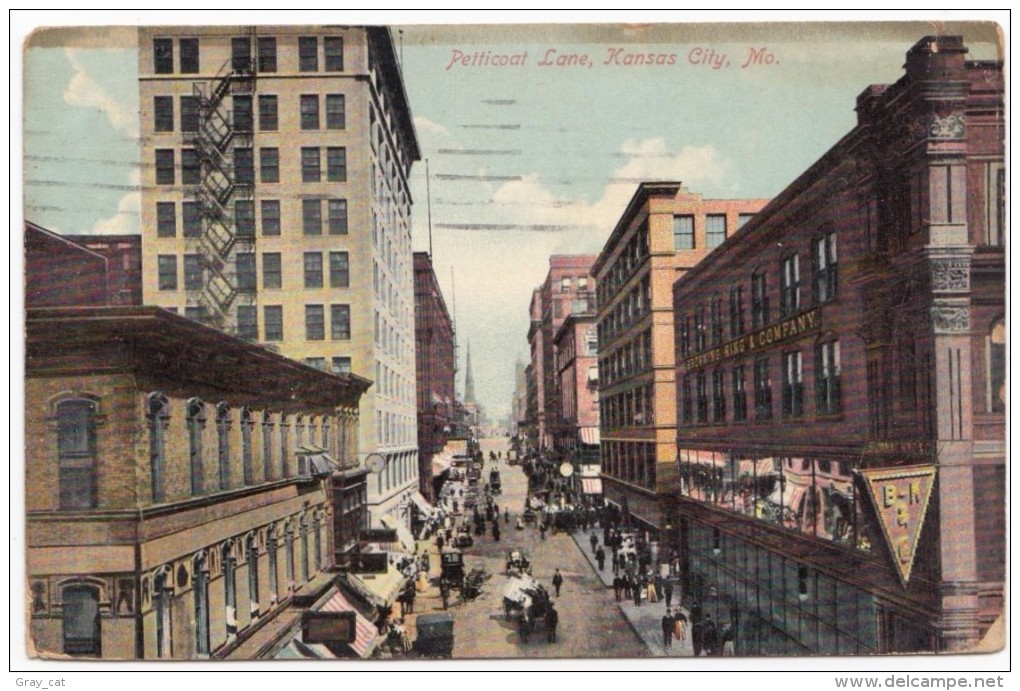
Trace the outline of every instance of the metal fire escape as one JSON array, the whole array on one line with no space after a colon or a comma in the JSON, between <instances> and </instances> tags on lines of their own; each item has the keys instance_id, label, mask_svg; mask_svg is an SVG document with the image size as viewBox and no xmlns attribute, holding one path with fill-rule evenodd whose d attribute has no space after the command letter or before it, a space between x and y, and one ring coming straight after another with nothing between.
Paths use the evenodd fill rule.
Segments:
<instances>
[{"instance_id":1,"label":"metal fire escape","mask_svg":"<svg viewBox=\"0 0 1020 691\"><path fill-rule=\"evenodd\" d=\"M203 231L189 251L201 253L203 274L202 290L192 297L202 309L202 321L229 333L257 340L257 327L253 332L254 314L248 315L249 322L239 320L238 307L256 305L255 254L253 107L256 80L255 59L255 31L253 27L248 34L247 56L235 46L232 57L211 80L193 83L193 94L199 106L199 125L191 140L200 164L200 182L188 191L199 204Z\"/></svg>"}]
</instances>

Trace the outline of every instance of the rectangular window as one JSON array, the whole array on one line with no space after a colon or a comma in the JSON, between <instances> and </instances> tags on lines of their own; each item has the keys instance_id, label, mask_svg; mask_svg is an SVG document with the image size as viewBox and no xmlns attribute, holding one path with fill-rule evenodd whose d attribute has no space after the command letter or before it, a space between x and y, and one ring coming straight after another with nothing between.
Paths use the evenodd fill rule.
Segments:
<instances>
[{"instance_id":1,"label":"rectangular window","mask_svg":"<svg viewBox=\"0 0 1020 691\"><path fill-rule=\"evenodd\" d=\"M740 213L742 214L738 214L738 229L742 228L745 224L753 218L754 214Z\"/></svg>"},{"instance_id":2,"label":"rectangular window","mask_svg":"<svg viewBox=\"0 0 1020 691\"><path fill-rule=\"evenodd\" d=\"M237 289L243 291L254 291L256 288L256 275L255 254L252 252L238 252L235 259L236 265Z\"/></svg>"},{"instance_id":3,"label":"rectangular window","mask_svg":"<svg viewBox=\"0 0 1020 691\"><path fill-rule=\"evenodd\" d=\"M173 38L154 38L153 43L154 73L159 74L172 74L174 71L173 48Z\"/></svg>"},{"instance_id":4,"label":"rectangular window","mask_svg":"<svg viewBox=\"0 0 1020 691\"><path fill-rule=\"evenodd\" d=\"M323 277L322 252L304 252L304 288L321 288L323 285Z\"/></svg>"},{"instance_id":5,"label":"rectangular window","mask_svg":"<svg viewBox=\"0 0 1020 691\"><path fill-rule=\"evenodd\" d=\"M729 293L730 323L730 338L736 338L744 333L744 318L742 296L742 286L731 286Z\"/></svg>"},{"instance_id":6,"label":"rectangular window","mask_svg":"<svg viewBox=\"0 0 1020 691\"><path fill-rule=\"evenodd\" d=\"M264 306L264 318L265 340L278 342L283 340L283 310L282 306L277 305L275 306Z\"/></svg>"},{"instance_id":7,"label":"rectangular window","mask_svg":"<svg viewBox=\"0 0 1020 691\"><path fill-rule=\"evenodd\" d=\"M695 312L694 322L695 338L695 351L699 352L705 349L706 345L706 335L705 312L704 308L697 308Z\"/></svg>"},{"instance_id":8,"label":"rectangular window","mask_svg":"<svg viewBox=\"0 0 1020 691\"><path fill-rule=\"evenodd\" d=\"M712 379L713 421L716 423L721 423L725 421L726 413L725 381L725 374L722 369L718 369L713 372Z\"/></svg>"},{"instance_id":9,"label":"rectangular window","mask_svg":"<svg viewBox=\"0 0 1020 691\"><path fill-rule=\"evenodd\" d=\"M326 357L305 357L304 360L304 364L319 370L325 370L326 366Z\"/></svg>"},{"instance_id":10,"label":"rectangular window","mask_svg":"<svg viewBox=\"0 0 1020 691\"><path fill-rule=\"evenodd\" d=\"M763 358L755 361L754 368L755 400L755 412L757 420L767 420L772 418L772 385L770 372L769 361Z\"/></svg>"},{"instance_id":11,"label":"rectangular window","mask_svg":"<svg viewBox=\"0 0 1020 691\"><path fill-rule=\"evenodd\" d=\"M202 233L202 208L200 202L186 201L182 203L183 221L183 233L184 237L201 237Z\"/></svg>"},{"instance_id":12,"label":"rectangular window","mask_svg":"<svg viewBox=\"0 0 1020 691\"><path fill-rule=\"evenodd\" d=\"M316 147L302 147L301 152L302 176L302 182L320 182L321 178L320 157L320 149Z\"/></svg>"},{"instance_id":13,"label":"rectangular window","mask_svg":"<svg viewBox=\"0 0 1020 691\"><path fill-rule=\"evenodd\" d=\"M802 359L800 351L791 351L783 354L783 417L800 417L803 413Z\"/></svg>"},{"instance_id":14,"label":"rectangular window","mask_svg":"<svg viewBox=\"0 0 1020 691\"><path fill-rule=\"evenodd\" d=\"M176 204L173 202L157 202L157 237L163 238L176 237Z\"/></svg>"},{"instance_id":15,"label":"rectangular window","mask_svg":"<svg viewBox=\"0 0 1020 691\"><path fill-rule=\"evenodd\" d=\"M690 374L683 377L681 388L681 398L682 422L689 425L693 420L692 394Z\"/></svg>"},{"instance_id":16,"label":"rectangular window","mask_svg":"<svg viewBox=\"0 0 1020 691\"><path fill-rule=\"evenodd\" d=\"M258 341L257 307L253 305L241 305L237 307L238 335L241 339L251 341Z\"/></svg>"},{"instance_id":17,"label":"rectangular window","mask_svg":"<svg viewBox=\"0 0 1020 691\"><path fill-rule=\"evenodd\" d=\"M279 152L278 148L270 148L264 147L260 149L260 180L264 183L275 183L279 182Z\"/></svg>"},{"instance_id":18,"label":"rectangular window","mask_svg":"<svg viewBox=\"0 0 1020 691\"><path fill-rule=\"evenodd\" d=\"M341 94L326 94L326 125L327 129L345 129L346 124L345 115L345 95Z\"/></svg>"},{"instance_id":19,"label":"rectangular window","mask_svg":"<svg viewBox=\"0 0 1020 691\"><path fill-rule=\"evenodd\" d=\"M159 290L177 290L177 259L176 255L158 255L158 282Z\"/></svg>"},{"instance_id":20,"label":"rectangular window","mask_svg":"<svg viewBox=\"0 0 1020 691\"><path fill-rule=\"evenodd\" d=\"M841 408L840 373L840 351L839 340L824 343L816 346L815 362L816 405L819 414L832 414L840 412Z\"/></svg>"},{"instance_id":21,"label":"rectangular window","mask_svg":"<svg viewBox=\"0 0 1020 691\"><path fill-rule=\"evenodd\" d=\"M279 200L261 200L262 227L262 232L263 236L279 236L281 232L281 209Z\"/></svg>"},{"instance_id":22,"label":"rectangular window","mask_svg":"<svg viewBox=\"0 0 1020 691\"><path fill-rule=\"evenodd\" d=\"M351 358L349 357L340 356L340 357L332 357L332 374L351 374Z\"/></svg>"},{"instance_id":23,"label":"rectangular window","mask_svg":"<svg viewBox=\"0 0 1020 691\"><path fill-rule=\"evenodd\" d=\"M348 224L347 199L330 199L328 202L328 223L330 235L348 235Z\"/></svg>"},{"instance_id":24,"label":"rectangular window","mask_svg":"<svg viewBox=\"0 0 1020 691\"><path fill-rule=\"evenodd\" d=\"M343 71L344 67L343 52L343 39L340 37L324 37L325 70L331 72Z\"/></svg>"},{"instance_id":25,"label":"rectangular window","mask_svg":"<svg viewBox=\"0 0 1020 691\"><path fill-rule=\"evenodd\" d=\"M815 240L813 244L814 266L814 295L816 304L823 303L835 298L838 293L837 266L836 235L835 231L830 231Z\"/></svg>"},{"instance_id":26,"label":"rectangular window","mask_svg":"<svg viewBox=\"0 0 1020 691\"><path fill-rule=\"evenodd\" d=\"M701 371L696 374L696 399L695 422L700 423L706 423L708 420L708 407L707 384L705 372Z\"/></svg>"},{"instance_id":27,"label":"rectangular window","mask_svg":"<svg viewBox=\"0 0 1020 691\"><path fill-rule=\"evenodd\" d=\"M232 97L233 107L233 126L236 132L252 132L254 128L253 113L253 104L251 95L235 95Z\"/></svg>"},{"instance_id":28,"label":"rectangular window","mask_svg":"<svg viewBox=\"0 0 1020 691\"><path fill-rule=\"evenodd\" d=\"M763 328L769 321L769 305L768 300L767 277L764 272L757 272L752 275L752 323L755 330Z\"/></svg>"},{"instance_id":29,"label":"rectangular window","mask_svg":"<svg viewBox=\"0 0 1020 691\"><path fill-rule=\"evenodd\" d=\"M351 319L350 306L346 304L333 304L331 307L331 336L332 340L350 340L351 336Z\"/></svg>"},{"instance_id":30,"label":"rectangular window","mask_svg":"<svg viewBox=\"0 0 1020 691\"><path fill-rule=\"evenodd\" d=\"M727 235L726 216L722 214L710 214L706 216L706 245L708 249L712 249L722 244L725 240Z\"/></svg>"},{"instance_id":31,"label":"rectangular window","mask_svg":"<svg viewBox=\"0 0 1020 691\"><path fill-rule=\"evenodd\" d=\"M165 185L174 185L176 180L175 171L175 151L172 149L157 149L155 152L156 176L156 184Z\"/></svg>"},{"instance_id":32,"label":"rectangular window","mask_svg":"<svg viewBox=\"0 0 1020 691\"><path fill-rule=\"evenodd\" d=\"M235 148L233 156L234 160L234 173L235 183L239 185L253 185L255 181L254 153L252 148Z\"/></svg>"},{"instance_id":33,"label":"rectangular window","mask_svg":"<svg viewBox=\"0 0 1020 691\"><path fill-rule=\"evenodd\" d=\"M234 204L234 217L236 234L240 237L249 238L253 238L255 234L255 222L254 203L250 200L237 200Z\"/></svg>"},{"instance_id":34,"label":"rectangular window","mask_svg":"<svg viewBox=\"0 0 1020 691\"><path fill-rule=\"evenodd\" d=\"M318 71L318 39L315 37L299 37L299 72L314 72Z\"/></svg>"},{"instance_id":35,"label":"rectangular window","mask_svg":"<svg viewBox=\"0 0 1020 691\"><path fill-rule=\"evenodd\" d=\"M199 98L192 96L180 96L180 109L181 131L185 133L198 132L200 119L200 109Z\"/></svg>"},{"instance_id":36,"label":"rectangular window","mask_svg":"<svg viewBox=\"0 0 1020 691\"><path fill-rule=\"evenodd\" d=\"M723 340L723 327L721 311L721 299L717 294L711 299L710 306L710 322L711 340L713 347L721 344Z\"/></svg>"},{"instance_id":37,"label":"rectangular window","mask_svg":"<svg viewBox=\"0 0 1020 691\"><path fill-rule=\"evenodd\" d=\"M694 225L694 217L689 215L676 215L673 219L674 250L686 250L695 248Z\"/></svg>"},{"instance_id":38,"label":"rectangular window","mask_svg":"<svg viewBox=\"0 0 1020 691\"><path fill-rule=\"evenodd\" d=\"M300 95L300 126L302 130L317 130L319 127L319 98L317 94L311 95Z\"/></svg>"},{"instance_id":39,"label":"rectangular window","mask_svg":"<svg viewBox=\"0 0 1020 691\"><path fill-rule=\"evenodd\" d=\"M305 314L306 340L313 341L319 341L324 340L324 309L323 305L305 305Z\"/></svg>"},{"instance_id":40,"label":"rectangular window","mask_svg":"<svg viewBox=\"0 0 1020 691\"><path fill-rule=\"evenodd\" d=\"M185 317L194 321L204 322L206 316L205 307L200 305L198 306L189 306L185 307Z\"/></svg>"},{"instance_id":41,"label":"rectangular window","mask_svg":"<svg viewBox=\"0 0 1020 691\"><path fill-rule=\"evenodd\" d=\"M327 180L331 182L343 182L347 180L347 160L345 147L329 147L327 150L327 161L328 165Z\"/></svg>"},{"instance_id":42,"label":"rectangular window","mask_svg":"<svg viewBox=\"0 0 1020 691\"><path fill-rule=\"evenodd\" d=\"M276 131L278 128L278 100L276 95L259 95L259 126L261 131Z\"/></svg>"},{"instance_id":43,"label":"rectangular window","mask_svg":"<svg viewBox=\"0 0 1020 691\"><path fill-rule=\"evenodd\" d=\"M57 404L57 413L60 508L66 510L90 509L97 507L96 484L96 403L87 399L73 399Z\"/></svg>"},{"instance_id":44,"label":"rectangular window","mask_svg":"<svg viewBox=\"0 0 1020 691\"><path fill-rule=\"evenodd\" d=\"M349 256L348 252L329 252L330 264L330 286L334 288L345 288L349 287L350 283Z\"/></svg>"},{"instance_id":45,"label":"rectangular window","mask_svg":"<svg viewBox=\"0 0 1020 691\"><path fill-rule=\"evenodd\" d=\"M275 37L257 37L258 72L277 72L277 43Z\"/></svg>"},{"instance_id":46,"label":"rectangular window","mask_svg":"<svg viewBox=\"0 0 1020 691\"><path fill-rule=\"evenodd\" d=\"M174 129L174 119L173 96L154 96L154 132L172 132Z\"/></svg>"},{"instance_id":47,"label":"rectangular window","mask_svg":"<svg viewBox=\"0 0 1020 691\"><path fill-rule=\"evenodd\" d=\"M204 285L204 268L202 256L199 254L184 254L184 270L185 290L194 291L199 291L203 289Z\"/></svg>"},{"instance_id":48,"label":"rectangular window","mask_svg":"<svg viewBox=\"0 0 1020 691\"><path fill-rule=\"evenodd\" d=\"M180 60L180 72L183 74L195 74L200 71L199 62L199 38L179 38Z\"/></svg>"},{"instance_id":49,"label":"rectangular window","mask_svg":"<svg viewBox=\"0 0 1020 691\"><path fill-rule=\"evenodd\" d=\"M685 357L689 356L691 348L690 331L690 322L688 317L683 317L680 321L680 337L681 355Z\"/></svg>"},{"instance_id":50,"label":"rectangular window","mask_svg":"<svg viewBox=\"0 0 1020 691\"><path fill-rule=\"evenodd\" d=\"M744 375L744 365L738 365L733 368L732 373L732 395L733 417L734 420L742 421L747 419L747 406Z\"/></svg>"},{"instance_id":51,"label":"rectangular window","mask_svg":"<svg viewBox=\"0 0 1020 691\"><path fill-rule=\"evenodd\" d=\"M201 165L196 149L184 148L181 152L181 183L184 185L196 185L201 183Z\"/></svg>"},{"instance_id":52,"label":"rectangular window","mask_svg":"<svg viewBox=\"0 0 1020 691\"><path fill-rule=\"evenodd\" d=\"M263 253L262 257L263 275L263 288L270 289L278 289L282 287L282 258L280 253Z\"/></svg>"},{"instance_id":53,"label":"rectangular window","mask_svg":"<svg viewBox=\"0 0 1020 691\"><path fill-rule=\"evenodd\" d=\"M302 201L302 208L303 230L304 235L322 235L322 204L321 200L315 199L306 199Z\"/></svg>"},{"instance_id":54,"label":"rectangular window","mask_svg":"<svg viewBox=\"0 0 1020 691\"><path fill-rule=\"evenodd\" d=\"M236 72L248 72L252 71L251 49L251 40L247 37L235 37L231 39L231 63L232 69Z\"/></svg>"},{"instance_id":55,"label":"rectangular window","mask_svg":"<svg viewBox=\"0 0 1020 691\"><path fill-rule=\"evenodd\" d=\"M795 254L783 259L781 266L781 297L780 308L781 316L788 316L798 312L800 305L800 287L799 264L799 256Z\"/></svg>"}]
</instances>

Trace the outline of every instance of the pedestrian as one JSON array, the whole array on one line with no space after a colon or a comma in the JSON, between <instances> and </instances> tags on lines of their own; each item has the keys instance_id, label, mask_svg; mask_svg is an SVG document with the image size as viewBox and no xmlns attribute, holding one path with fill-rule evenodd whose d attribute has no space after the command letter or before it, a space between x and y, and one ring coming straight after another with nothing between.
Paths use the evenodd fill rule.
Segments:
<instances>
[{"instance_id":1,"label":"pedestrian","mask_svg":"<svg viewBox=\"0 0 1020 691\"><path fill-rule=\"evenodd\" d=\"M556 569L555 573L552 579L552 583L555 589L557 598L560 596L560 590L563 583L563 578L561 574L559 569Z\"/></svg>"},{"instance_id":2,"label":"pedestrian","mask_svg":"<svg viewBox=\"0 0 1020 691\"><path fill-rule=\"evenodd\" d=\"M510 513L508 508L507 507L504 511L504 524L509 523L510 519Z\"/></svg>"},{"instance_id":3,"label":"pedestrian","mask_svg":"<svg viewBox=\"0 0 1020 691\"><path fill-rule=\"evenodd\" d=\"M413 582L410 582L406 591L405 597L407 601L406 608L407 613L414 613L414 604L416 596L416 591Z\"/></svg>"},{"instance_id":4,"label":"pedestrian","mask_svg":"<svg viewBox=\"0 0 1020 691\"><path fill-rule=\"evenodd\" d=\"M590 537L591 550L594 554L598 545L598 539L597 535L593 532Z\"/></svg>"},{"instance_id":5,"label":"pedestrian","mask_svg":"<svg viewBox=\"0 0 1020 691\"><path fill-rule=\"evenodd\" d=\"M735 630L732 622L728 622L722 629L720 636L721 648L721 656L735 656Z\"/></svg>"},{"instance_id":6,"label":"pedestrian","mask_svg":"<svg viewBox=\"0 0 1020 691\"><path fill-rule=\"evenodd\" d=\"M545 521L540 521L539 525L540 535L541 539L544 540L545 538L546 529L546 525Z\"/></svg>"},{"instance_id":7,"label":"pedestrian","mask_svg":"<svg viewBox=\"0 0 1020 691\"><path fill-rule=\"evenodd\" d=\"M623 582L619 575L616 575L613 580L613 587L616 601L619 602L621 601L621 595L623 588Z\"/></svg>"},{"instance_id":8,"label":"pedestrian","mask_svg":"<svg viewBox=\"0 0 1020 691\"><path fill-rule=\"evenodd\" d=\"M649 603L657 602L659 601L657 588L654 579L650 578L647 575L643 578L646 585L647 598Z\"/></svg>"},{"instance_id":9,"label":"pedestrian","mask_svg":"<svg viewBox=\"0 0 1020 691\"><path fill-rule=\"evenodd\" d=\"M672 640L675 620L670 609L668 607L661 620L661 627L663 639L663 647L668 650L672 648Z\"/></svg>"},{"instance_id":10,"label":"pedestrian","mask_svg":"<svg viewBox=\"0 0 1020 691\"><path fill-rule=\"evenodd\" d=\"M596 559L598 563L598 567L600 572L604 570L605 557L605 553L601 545L597 549L595 555Z\"/></svg>"},{"instance_id":11,"label":"pedestrian","mask_svg":"<svg viewBox=\"0 0 1020 691\"><path fill-rule=\"evenodd\" d=\"M612 551L612 567L614 574L619 574L619 557L617 549L614 544Z\"/></svg>"},{"instance_id":12,"label":"pedestrian","mask_svg":"<svg viewBox=\"0 0 1020 691\"><path fill-rule=\"evenodd\" d=\"M719 654L718 643L718 634L716 626L711 617L711 613L706 613L704 619L702 627L702 646L705 652L706 656L713 656Z\"/></svg>"},{"instance_id":13,"label":"pedestrian","mask_svg":"<svg viewBox=\"0 0 1020 691\"><path fill-rule=\"evenodd\" d=\"M498 521L494 521L492 525L492 536L494 540L498 542L500 539L500 530L499 526Z\"/></svg>"},{"instance_id":14,"label":"pedestrian","mask_svg":"<svg viewBox=\"0 0 1020 691\"><path fill-rule=\"evenodd\" d=\"M642 584L638 581L632 584L633 597L635 606L640 606L643 588Z\"/></svg>"},{"instance_id":15,"label":"pedestrian","mask_svg":"<svg viewBox=\"0 0 1020 691\"><path fill-rule=\"evenodd\" d=\"M671 607L671 602L673 594L673 585L670 580L666 579L663 583L663 589L667 608Z\"/></svg>"},{"instance_id":16,"label":"pedestrian","mask_svg":"<svg viewBox=\"0 0 1020 691\"><path fill-rule=\"evenodd\" d=\"M548 642L552 643L556 642L556 631L558 624L558 611L550 604L546 614L546 620L545 620L548 639Z\"/></svg>"},{"instance_id":17,"label":"pedestrian","mask_svg":"<svg viewBox=\"0 0 1020 691\"><path fill-rule=\"evenodd\" d=\"M674 637L681 641L686 641L687 623L687 619L682 610L678 607L674 616Z\"/></svg>"},{"instance_id":18,"label":"pedestrian","mask_svg":"<svg viewBox=\"0 0 1020 691\"><path fill-rule=\"evenodd\" d=\"M439 533L436 538L436 543L437 551L441 553L443 549L445 542L443 534Z\"/></svg>"}]
</instances>

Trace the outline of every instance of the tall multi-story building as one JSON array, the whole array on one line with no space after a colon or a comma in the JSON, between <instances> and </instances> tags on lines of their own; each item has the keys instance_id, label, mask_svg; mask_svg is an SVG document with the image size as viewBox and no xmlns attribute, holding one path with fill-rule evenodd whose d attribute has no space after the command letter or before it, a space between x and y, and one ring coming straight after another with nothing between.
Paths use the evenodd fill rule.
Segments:
<instances>
[{"instance_id":1,"label":"tall multi-story building","mask_svg":"<svg viewBox=\"0 0 1020 691\"><path fill-rule=\"evenodd\" d=\"M515 363L515 385L511 402L511 413L508 422L508 431L513 435L517 435L521 429L521 424L526 420L527 404L527 377L526 368L522 361L518 358Z\"/></svg>"},{"instance_id":2,"label":"tall multi-story building","mask_svg":"<svg viewBox=\"0 0 1020 691\"><path fill-rule=\"evenodd\" d=\"M359 447L361 457L379 452L386 462L368 484L369 515L376 525L383 514L404 513L418 481L413 298L409 173L420 153L391 36L387 28L342 26L311 27L152 27L139 29L139 70L142 177L143 291L145 303L168 308L246 339L259 342L314 367L338 373L352 372L375 381L370 394L363 398Z\"/></svg>"},{"instance_id":3,"label":"tall multi-story building","mask_svg":"<svg viewBox=\"0 0 1020 691\"><path fill-rule=\"evenodd\" d=\"M528 423L533 432L532 446L537 449L554 450L556 434L561 426L558 373L556 367L554 337L568 315L586 313L593 309L595 297L595 282L591 269L595 257L588 255L551 255L549 271L542 285L534 290L529 308L531 316L528 338L531 351L531 363L537 397L535 415Z\"/></svg>"},{"instance_id":4,"label":"tall multi-story building","mask_svg":"<svg viewBox=\"0 0 1020 691\"><path fill-rule=\"evenodd\" d=\"M433 490L432 457L443 449L453 429L455 404L455 336L452 321L435 274L431 257L427 252L414 252L415 299L415 315L418 441L419 445L420 489L424 497L430 500L434 499Z\"/></svg>"},{"instance_id":5,"label":"tall multi-story building","mask_svg":"<svg viewBox=\"0 0 1020 691\"><path fill-rule=\"evenodd\" d=\"M597 465L599 461L598 350L598 343L593 303L587 311L568 315L555 335L555 357L560 401L559 424L554 439L556 448L565 451L573 460L588 465Z\"/></svg>"},{"instance_id":6,"label":"tall multi-story building","mask_svg":"<svg viewBox=\"0 0 1020 691\"><path fill-rule=\"evenodd\" d=\"M678 466L678 538L685 590L716 618L734 624L737 655L841 655L964 650L975 645L1004 613L1005 545L1005 296L1004 115L1002 62L968 61L960 36L922 38L906 55L905 75L895 84L870 86L857 97L857 125L730 240L675 283Z\"/></svg>"},{"instance_id":7,"label":"tall multi-story building","mask_svg":"<svg viewBox=\"0 0 1020 691\"><path fill-rule=\"evenodd\" d=\"M674 336L672 285L678 276L693 267L763 207L767 200L708 200L683 188L679 182L649 182L640 184L591 270L598 282L598 353L601 459L605 499L621 509L632 525L657 541L660 531L671 523L666 511L672 503L676 477L675 431L676 427Z\"/></svg>"}]
</instances>

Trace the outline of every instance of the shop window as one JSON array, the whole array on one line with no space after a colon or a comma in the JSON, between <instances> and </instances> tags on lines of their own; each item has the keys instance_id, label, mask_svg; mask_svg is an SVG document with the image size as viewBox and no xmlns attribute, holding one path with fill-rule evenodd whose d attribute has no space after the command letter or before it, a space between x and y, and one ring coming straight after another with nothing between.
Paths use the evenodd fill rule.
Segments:
<instances>
[{"instance_id":1,"label":"shop window","mask_svg":"<svg viewBox=\"0 0 1020 691\"><path fill-rule=\"evenodd\" d=\"M97 441L96 428L97 402L83 397L62 401L56 405L57 433L60 497L60 509L65 510L95 509L98 504L97 489Z\"/></svg>"},{"instance_id":2,"label":"shop window","mask_svg":"<svg viewBox=\"0 0 1020 691\"><path fill-rule=\"evenodd\" d=\"M229 489L230 481L230 432L232 424L230 407L224 402L217 404L217 417L216 421L217 431L217 440L218 474L219 490Z\"/></svg>"},{"instance_id":3,"label":"shop window","mask_svg":"<svg viewBox=\"0 0 1020 691\"><path fill-rule=\"evenodd\" d=\"M89 585L68 585L63 588L61 592L63 652L75 656L102 657L102 640L101 621L99 609L100 592L97 587Z\"/></svg>"},{"instance_id":4,"label":"shop window","mask_svg":"<svg viewBox=\"0 0 1020 691\"><path fill-rule=\"evenodd\" d=\"M165 455L166 431L169 424L169 400L162 393L152 393L147 400L147 413L149 432L150 450L149 454L152 491L152 499L154 503L159 503L165 500Z\"/></svg>"},{"instance_id":5,"label":"shop window","mask_svg":"<svg viewBox=\"0 0 1020 691\"><path fill-rule=\"evenodd\" d=\"M191 494L200 495L204 492L203 443L203 433L206 421L205 412L205 405L201 399L193 398L187 401L186 423L189 443L189 461Z\"/></svg>"}]
</instances>

